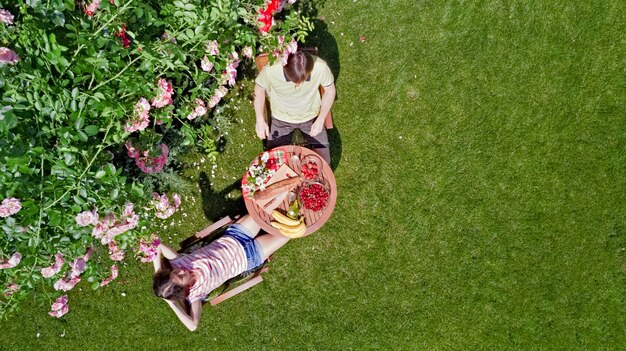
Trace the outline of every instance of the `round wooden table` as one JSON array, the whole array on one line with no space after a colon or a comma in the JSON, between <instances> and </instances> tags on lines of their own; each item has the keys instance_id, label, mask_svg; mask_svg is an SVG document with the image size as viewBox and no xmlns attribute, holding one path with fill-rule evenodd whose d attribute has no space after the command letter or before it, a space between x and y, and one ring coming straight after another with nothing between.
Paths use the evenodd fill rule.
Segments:
<instances>
[{"instance_id":1,"label":"round wooden table","mask_svg":"<svg viewBox=\"0 0 626 351\"><path fill-rule=\"evenodd\" d=\"M322 164L322 168L321 177L326 181L329 191L329 195L328 204L325 209L318 212L314 212L302 208L300 203L300 213L304 216L304 220L307 227L306 231L303 237L311 234L318 230L322 225L328 221L335 207L337 196L337 188L335 178L330 165L323 160L317 153L307 148L295 145L287 145L278 147L286 151L286 164L294 171L299 174L301 170L299 164L292 164L291 157L297 149L300 153L299 157L301 161L306 155L314 155L318 157ZM274 218L259 206L250 198L244 195L244 201L247 211L257 224L266 232L273 235L282 236L279 230L271 226L270 223ZM286 197L277 208L285 212L289 206L289 202L288 197ZM299 186L295 190L299 190ZM244 175L246 178L247 172Z\"/></svg>"}]
</instances>

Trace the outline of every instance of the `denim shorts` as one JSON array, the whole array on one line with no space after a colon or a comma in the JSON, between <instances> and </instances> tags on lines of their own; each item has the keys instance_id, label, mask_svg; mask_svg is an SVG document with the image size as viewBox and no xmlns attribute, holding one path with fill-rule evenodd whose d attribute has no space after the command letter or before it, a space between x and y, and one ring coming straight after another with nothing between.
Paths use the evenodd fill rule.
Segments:
<instances>
[{"instance_id":1,"label":"denim shorts","mask_svg":"<svg viewBox=\"0 0 626 351\"><path fill-rule=\"evenodd\" d=\"M227 229L224 235L232 237L240 243L244 249L246 255L247 261L247 271L257 268L263 264L262 255L262 249L257 241L253 239L248 231L242 224L234 223Z\"/></svg>"}]
</instances>

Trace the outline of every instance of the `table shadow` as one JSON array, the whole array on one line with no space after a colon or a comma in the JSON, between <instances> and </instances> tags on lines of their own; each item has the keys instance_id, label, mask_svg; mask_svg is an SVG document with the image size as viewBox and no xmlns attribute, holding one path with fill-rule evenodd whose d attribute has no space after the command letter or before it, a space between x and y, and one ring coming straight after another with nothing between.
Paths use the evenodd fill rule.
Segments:
<instances>
[{"instance_id":1,"label":"table shadow","mask_svg":"<svg viewBox=\"0 0 626 351\"><path fill-rule=\"evenodd\" d=\"M241 197L232 198L228 196L233 190L240 189L241 185L240 179L234 182L220 191L215 191L212 186L209 178L206 172L201 172L198 181L201 190L202 208L205 216L209 221L214 222L226 216L233 218L238 215L242 215L246 213L245 205Z\"/></svg>"}]
</instances>

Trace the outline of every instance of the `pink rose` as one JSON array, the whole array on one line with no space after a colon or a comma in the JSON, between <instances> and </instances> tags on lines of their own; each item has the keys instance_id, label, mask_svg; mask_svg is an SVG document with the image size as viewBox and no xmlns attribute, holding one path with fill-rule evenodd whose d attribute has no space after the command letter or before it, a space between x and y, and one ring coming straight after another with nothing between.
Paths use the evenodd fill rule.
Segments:
<instances>
[{"instance_id":1,"label":"pink rose","mask_svg":"<svg viewBox=\"0 0 626 351\"><path fill-rule=\"evenodd\" d=\"M90 246L86 251L85 255L83 257L85 261L88 261L93 253L94 251L94 250L93 246Z\"/></svg>"},{"instance_id":2,"label":"pink rose","mask_svg":"<svg viewBox=\"0 0 626 351\"><path fill-rule=\"evenodd\" d=\"M125 127L125 131L131 133L135 131L141 131L148 127L149 123L149 112L151 108L150 103L146 99L142 97L138 101L134 106L134 110L133 117L127 121Z\"/></svg>"},{"instance_id":3,"label":"pink rose","mask_svg":"<svg viewBox=\"0 0 626 351\"><path fill-rule=\"evenodd\" d=\"M220 102L221 98L219 96L215 95L214 95L209 102L208 105L209 108L213 108L214 107Z\"/></svg>"},{"instance_id":4,"label":"pink rose","mask_svg":"<svg viewBox=\"0 0 626 351\"><path fill-rule=\"evenodd\" d=\"M52 310L56 310L60 309L65 305L68 303L68 299L67 295L63 295L55 300L55 301L51 307Z\"/></svg>"},{"instance_id":5,"label":"pink rose","mask_svg":"<svg viewBox=\"0 0 626 351\"><path fill-rule=\"evenodd\" d=\"M93 236L97 239L101 239L103 235L107 232L109 228L108 224L104 223L100 222L102 223L97 223L94 227L92 231L92 236Z\"/></svg>"},{"instance_id":6,"label":"pink rose","mask_svg":"<svg viewBox=\"0 0 626 351\"><path fill-rule=\"evenodd\" d=\"M122 261L125 257L125 252L118 247L113 241L109 241L109 249L110 259L114 261Z\"/></svg>"},{"instance_id":7,"label":"pink rose","mask_svg":"<svg viewBox=\"0 0 626 351\"><path fill-rule=\"evenodd\" d=\"M161 155L157 157L152 157L148 155L147 149L144 156L138 158L134 160L136 164L143 172L148 173L160 172L164 167L167 162L169 150L166 144L160 144L159 146L161 149Z\"/></svg>"},{"instance_id":8,"label":"pink rose","mask_svg":"<svg viewBox=\"0 0 626 351\"><path fill-rule=\"evenodd\" d=\"M98 222L98 218L97 214L92 211L83 211L76 216L76 221L78 225L84 227L90 225L99 223Z\"/></svg>"},{"instance_id":9,"label":"pink rose","mask_svg":"<svg viewBox=\"0 0 626 351\"><path fill-rule=\"evenodd\" d=\"M245 46L242 51L242 55L247 58L250 59L253 57L253 51L252 47L248 46Z\"/></svg>"},{"instance_id":10,"label":"pink rose","mask_svg":"<svg viewBox=\"0 0 626 351\"><path fill-rule=\"evenodd\" d=\"M54 310L48 313L50 314L48 315L59 318L69 312L69 308L68 305L64 305L61 309L57 310Z\"/></svg>"},{"instance_id":11,"label":"pink rose","mask_svg":"<svg viewBox=\"0 0 626 351\"><path fill-rule=\"evenodd\" d=\"M160 239L154 232L150 237L147 242L139 240L139 244L138 255L140 257L140 261L144 263L151 262L157 257L157 248L160 243Z\"/></svg>"},{"instance_id":12,"label":"pink rose","mask_svg":"<svg viewBox=\"0 0 626 351\"><path fill-rule=\"evenodd\" d=\"M18 251L11 256L9 260L0 261L0 269L7 269L16 267L20 262L22 258L22 256Z\"/></svg>"},{"instance_id":13,"label":"pink rose","mask_svg":"<svg viewBox=\"0 0 626 351\"><path fill-rule=\"evenodd\" d=\"M140 151L132 145L132 143L131 139L128 139L125 143L125 148L126 146L128 156L134 159L140 157Z\"/></svg>"},{"instance_id":14,"label":"pink rose","mask_svg":"<svg viewBox=\"0 0 626 351\"><path fill-rule=\"evenodd\" d=\"M215 95L220 96L218 97L222 98L227 94L228 90L229 89L224 86L220 86L219 88L215 90Z\"/></svg>"},{"instance_id":15,"label":"pink rose","mask_svg":"<svg viewBox=\"0 0 626 351\"><path fill-rule=\"evenodd\" d=\"M19 199L13 198L8 198L3 200L1 205L0 206L0 217L7 217L12 215L15 214L21 210L21 203Z\"/></svg>"},{"instance_id":16,"label":"pink rose","mask_svg":"<svg viewBox=\"0 0 626 351\"><path fill-rule=\"evenodd\" d=\"M294 53L297 51L298 47L297 40L296 42L295 37L288 45L287 43L286 50L289 54Z\"/></svg>"},{"instance_id":17,"label":"pink rose","mask_svg":"<svg viewBox=\"0 0 626 351\"><path fill-rule=\"evenodd\" d=\"M130 202L127 202L125 205L123 213L124 218L125 217L131 217L135 214L134 211L134 204Z\"/></svg>"},{"instance_id":18,"label":"pink rose","mask_svg":"<svg viewBox=\"0 0 626 351\"><path fill-rule=\"evenodd\" d=\"M209 55L215 56L219 55L218 42L215 40L207 42L206 46L206 50Z\"/></svg>"},{"instance_id":19,"label":"pink rose","mask_svg":"<svg viewBox=\"0 0 626 351\"><path fill-rule=\"evenodd\" d=\"M67 295L63 295L55 300L51 307L51 312L49 312L49 315L59 318L64 315L69 311L68 300L68 299Z\"/></svg>"},{"instance_id":20,"label":"pink rose","mask_svg":"<svg viewBox=\"0 0 626 351\"><path fill-rule=\"evenodd\" d=\"M55 290L69 291L70 290L81 280L80 277L76 276L77 277L67 278L62 278L55 282L53 286Z\"/></svg>"},{"instance_id":21,"label":"pink rose","mask_svg":"<svg viewBox=\"0 0 626 351\"><path fill-rule=\"evenodd\" d=\"M101 287L104 286L108 285L110 282L118 277L118 269L116 265L112 265L111 268L111 275L101 282L100 285Z\"/></svg>"},{"instance_id":22,"label":"pink rose","mask_svg":"<svg viewBox=\"0 0 626 351\"><path fill-rule=\"evenodd\" d=\"M172 196L173 201L174 203L174 207L179 208L181 204L181 198L179 194L174 193Z\"/></svg>"},{"instance_id":23,"label":"pink rose","mask_svg":"<svg viewBox=\"0 0 626 351\"><path fill-rule=\"evenodd\" d=\"M10 283L6 286L6 290L7 290L4 295L7 296L11 296L16 292L18 291L20 287L16 284L14 283Z\"/></svg>"},{"instance_id":24,"label":"pink rose","mask_svg":"<svg viewBox=\"0 0 626 351\"><path fill-rule=\"evenodd\" d=\"M166 80L161 78L158 82L159 91L156 97L153 98L152 102L152 106L159 108L166 106L173 103L173 99L171 97L173 93L173 88L171 83Z\"/></svg>"},{"instance_id":25,"label":"pink rose","mask_svg":"<svg viewBox=\"0 0 626 351\"><path fill-rule=\"evenodd\" d=\"M0 22L2 22L6 24L13 24L13 21L14 17L9 11L4 9L0 9Z\"/></svg>"},{"instance_id":26,"label":"pink rose","mask_svg":"<svg viewBox=\"0 0 626 351\"><path fill-rule=\"evenodd\" d=\"M55 262L49 267L43 268L41 271L43 277L45 278L49 278L53 276L58 273L61 269L64 263L64 261L63 254L59 252L55 256Z\"/></svg>"},{"instance_id":27,"label":"pink rose","mask_svg":"<svg viewBox=\"0 0 626 351\"><path fill-rule=\"evenodd\" d=\"M213 63L209 60L207 56L205 55L203 59L201 61L201 66L202 70L206 72L210 72L213 68L214 67Z\"/></svg>"},{"instance_id":28,"label":"pink rose","mask_svg":"<svg viewBox=\"0 0 626 351\"><path fill-rule=\"evenodd\" d=\"M235 67L232 63L228 63L226 66L225 74L228 84L231 86L235 85L235 80L237 75L237 71Z\"/></svg>"},{"instance_id":29,"label":"pink rose","mask_svg":"<svg viewBox=\"0 0 626 351\"><path fill-rule=\"evenodd\" d=\"M72 269L69 275L71 279L79 276L85 271L87 267L85 258L83 257L79 257L73 261L73 262L69 264Z\"/></svg>"},{"instance_id":30,"label":"pink rose","mask_svg":"<svg viewBox=\"0 0 626 351\"><path fill-rule=\"evenodd\" d=\"M93 15L99 7L100 1L101 0L94 0L93 2L84 9L84 13L88 15L89 17L93 16Z\"/></svg>"}]
</instances>

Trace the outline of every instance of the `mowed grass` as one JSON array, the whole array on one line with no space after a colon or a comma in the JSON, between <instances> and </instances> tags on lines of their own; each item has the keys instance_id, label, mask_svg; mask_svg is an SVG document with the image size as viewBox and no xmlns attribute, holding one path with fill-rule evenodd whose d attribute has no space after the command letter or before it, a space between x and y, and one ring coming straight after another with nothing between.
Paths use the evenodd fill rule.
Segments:
<instances>
[{"instance_id":1,"label":"mowed grass","mask_svg":"<svg viewBox=\"0 0 626 351\"><path fill-rule=\"evenodd\" d=\"M524 349L569 350L622 349L626 343L626 196L624 189L626 182L626 3L458 1L318 1L322 30L310 38L335 71L338 96L334 109L333 155L339 198L333 217L317 234L291 242L277 253L264 283L216 307L205 306L201 328L189 334L163 302L151 296L150 267L129 262L122 270L124 281L94 292L81 285L69 294L72 312L60 321L47 316L47 305L26 304L20 313L1 325L0 350L60 349L197 350L485 350ZM262 146L254 139L252 106L245 105L212 183L199 182L203 191L185 205L188 217L177 216L178 225L162 237L182 238L218 218L221 202L225 211L241 206L238 192L229 188ZM189 174L211 173L202 167Z\"/></svg>"}]
</instances>

